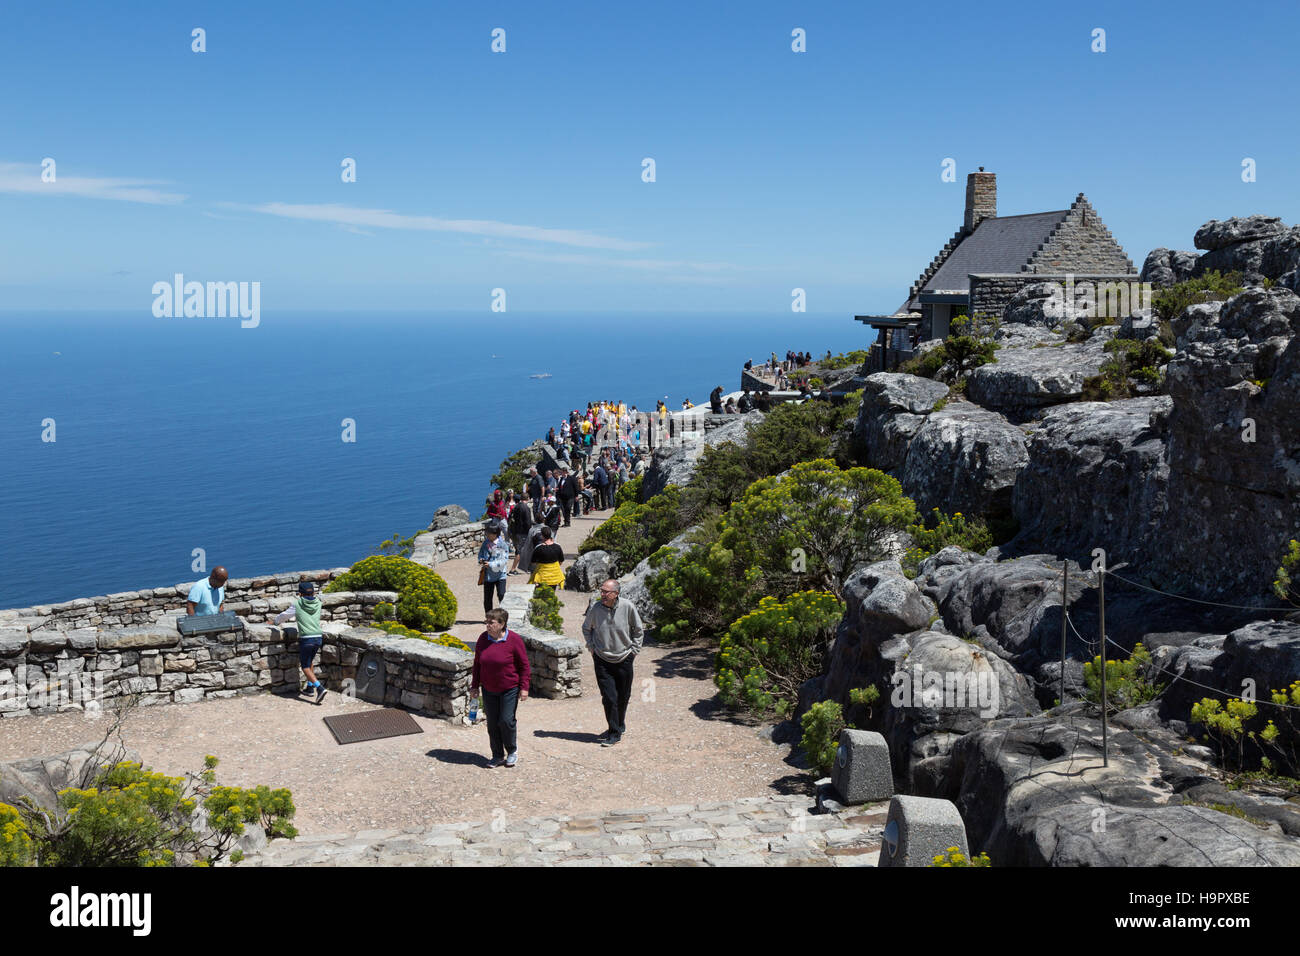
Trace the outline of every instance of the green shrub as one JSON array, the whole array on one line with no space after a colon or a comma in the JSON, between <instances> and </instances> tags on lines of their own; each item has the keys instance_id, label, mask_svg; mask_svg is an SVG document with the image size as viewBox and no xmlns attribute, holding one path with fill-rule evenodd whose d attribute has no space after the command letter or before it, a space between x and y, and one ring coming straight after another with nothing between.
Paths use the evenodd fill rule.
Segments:
<instances>
[{"instance_id":1,"label":"green shrub","mask_svg":"<svg viewBox=\"0 0 1300 956\"><path fill-rule=\"evenodd\" d=\"M889 538L916 520L915 505L904 496L897 480L875 469L857 468L843 470L825 459L795 464L787 476L765 478L753 483L716 523L700 536L703 540L681 553L665 548L653 556L649 589L658 606L665 609L660 621L660 636L669 639L721 636L734 620L757 606L760 598L768 594L780 602L800 590L825 590L840 596L845 581L855 568L885 557Z\"/></svg>"},{"instance_id":2,"label":"green shrub","mask_svg":"<svg viewBox=\"0 0 1300 956\"><path fill-rule=\"evenodd\" d=\"M358 562L346 573L335 579L325 588L326 592L370 590L396 591L400 595L396 608L397 621L417 631L439 631L448 629L455 621L458 607L455 596L442 578L429 568L398 556L370 556Z\"/></svg>"},{"instance_id":3,"label":"green shrub","mask_svg":"<svg viewBox=\"0 0 1300 956\"><path fill-rule=\"evenodd\" d=\"M1112 713L1134 707L1154 699L1163 691L1164 687L1147 681L1142 675L1151 664L1151 656L1140 641L1135 646L1128 659L1121 661L1108 657L1105 667L1108 711ZM1097 705L1101 705L1101 658L1099 654L1093 661L1084 663L1085 699Z\"/></svg>"},{"instance_id":4,"label":"green shrub","mask_svg":"<svg viewBox=\"0 0 1300 956\"><path fill-rule=\"evenodd\" d=\"M1241 272L1220 273L1216 271L1210 271L1201 276L1154 291L1152 302L1153 308L1160 319L1169 321L1177 317L1190 305L1209 301L1223 301L1243 290Z\"/></svg>"},{"instance_id":5,"label":"green shrub","mask_svg":"<svg viewBox=\"0 0 1300 956\"><path fill-rule=\"evenodd\" d=\"M955 546L982 554L993 546L993 536L984 521L978 518L967 519L960 511L950 516L943 515L938 508L932 508L930 515L910 525L906 530L913 540L913 545L906 553L902 563L907 577L914 577L921 562L946 547Z\"/></svg>"},{"instance_id":6,"label":"green shrub","mask_svg":"<svg viewBox=\"0 0 1300 956\"><path fill-rule=\"evenodd\" d=\"M393 614L394 608L393 604L386 602L381 602L376 604L373 610L373 617L376 622L382 622L391 620Z\"/></svg>"},{"instance_id":7,"label":"green shrub","mask_svg":"<svg viewBox=\"0 0 1300 956\"><path fill-rule=\"evenodd\" d=\"M21 815L17 809L7 804L0 803L0 867L29 866L33 858L33 842Z\"/></svg>"},{"instance_id":8,"label":"green shrub","mask_svg":"<svg viewBox=\"0 0 1300 956\"><path fill-rule=\"evenodd\" d=\"M223 859L248 824L260 825L268 838L292 838L298 834L290 821L296 812L288 789L223 787L215 784L216 757L207 756L203 773L174 778L144 768L137 762L119 762L100 771L89 788L70 787L59 792L57 808L47 811L26 800L16 811L28 840L23 856L14 858L44 866L79 867L168 866L191 862L204 866ZM8 820L13 830L14 813L0 811L0 820ZM200 832L200 806L207 830Z\"/></svg>"},{"instance_id":9,"label":"green shrub","mask_svg":"<svg viewBox=\"0 0 1300 956\"><path fill-rule=\"evenodd\" d=\"M615 493L615 505L616 509L627 503L636 504L640 502L640 493L644 478L644 473L622 484Z\"/></svg>"},{"instance_id":10,"label":"green shrub","mask_svg":"<svg viewBox=\"0 0 1300 956\"><path fill-rule=\"evenodd\" d=\"M402 557L409 557L413 551L415 538L424 533L424 529L420 529L408 536L403 536L399 533L394 533L393 537L385 540L379 545L377 552L382 555L394 555Z\"/></svg>"},{"instance_id":11,"label":"green shrub","mask_svg":"<svg viewBox=\"0 0 1300 956\"><path fill-rule=\"evenodd\" d=\"M813 772L821 778L831 773L837 753L839 736L845 725L840 704L833 701L822 701L811 705L801 718L802 735L801 744Z\"/></svg>"},{"instance_id":12,"label":"green shrub","mask_svg":"<svg viewBox=\"0 0 1300 956\"><path fill-rule=\"evenodd\" d=\"M1148 394L1159 389L1163 383L1163 376L1159 367L1168 363L1171 353L1157 342L1141 341L1130 339L1113 339L1105 344L1105 350L1112 355L1100 366L1100 375L1085 379L1082 398L1089 401L1107 401L1119 398L1127 398L1139 394Z\"/></svg>"},{"instance_id":13,"label":"green shrub","mask_svg":"<svg viewBox=\"0 0 1300 956\"><path fill-rule=\"evenodd\" d=\"M1234 698L1222 703L1214 698L1204 698L1191 709L1192 723L1203 726L1206 736L1216 744L1224 768L1239 773L1245 769L1247 758L1247 745L1252 744L1257 748L1264 773L1270 780L1288 781L1286 774L1300 773L1300 725L1295 716L1300 705L1300 679L1284 689L1270 691L1268 701L1257 702ZM1274 707L1275 718L1261 717L1260 708Z\"/></svg>"},{"instance_id":14,"label":"green shrub","mask_svg":"<svg viewBox=\"0 0 1300 956\"><path fill-rule=\"evenodd\" d=\"M561 614L561 605L553 587L542 585L536 585L529 606L529 621L533 626L546 631L561 633L563 629L563 624Z\"/></svg>"},{"instance_id":15,"label":"green shrub","mask_svg":"<svg viewBox=\"0 0 1300 956\"><path fill-rule=\"evenodd\" d=\"M409 628L399 623L390 621L375 621L367 626L395 636L411 639L416 639L443 646L447 646L468 652L472 650L464 642L449 633L444 633L436 636Z\"/></svg>"},{"instance_id":16,"label":"green shrub","mask_svg":"<svg viewBox=\"0 0 1300 956\"><path fill-rule=\"evenodd\" d=\"M1293 539L1289 542L1288 547L1276 572L1276 577L1273 583L1273 591L1281 599L1295 606L1300 608L1300 541Z\"/></svg>"},{"instance_id":17,"label":"green shrub","mask_svg":"<svg viewBox=\"0 0 1300 956\"><path fill-rule=\"evenodd\" d=\"M798 701L799 686L805 681L822 673L826 651L843 612L843 603L829 592L808 591L795 593L784 603L767 596L760 600L757 608L734 622L721 640L715 662L715 683L724 704L761 714L773 708L781 718L792 712Z\"/></svg>"},{"instance_id":18,"label":"green shrub","mask_svg":"<svg viewBox=\"0 0 1300 956\"><path fill-rule=\"evenodd\" d=\"M809 388L813 390L821 390L824 386L824 380L818 376L814 376L809 379L808 384Z\"/></svg>"},{"instance_id":19,"label":"green shrub","mask_svg":"<svg viewBox=\"0 0 1300 956\"><path fill-rule=\"evenodd\" d=\"M994 339L1001 320L979 312L974 318L959 314L951 323L951 334L939 345L901 364L898 371L954 384L963 383L966 375L975 368L996 361L996 352L1000 346Z\"/></svg>"},{"instance_id":20,"label":"green shrub","mask_svg":"<svg viewBox=\"0 0 1300 956\"><path fill-rule=\"evenodd\" d=\"M841 353L820 361L816 364L824 370L833 371L852 366L861 366L866 360L869 353L865 350L853 350L846 353Z\"/></svg>"},{"instance_id":21,"label":"green shrub","mask_svg":"<svg viewBox=\"0 0 1300 956\"><path fill-rule=\"evenodd\" d=\"M497 472L490 479L491 486L505 491L512 490L518 492L529 480L528 469L541 461L541 451L531 445L512 454L502 461Z\"/></svg>"},{"instance_id":22,"label":"green shrub","mask_svg":"<svg viewBox=\"0 0 1300 956\"><path fill-rule=\"evenodd\" d=\"M934 856L931 867L991 867L991 861L987 853L982 853L974 857L967 858L960 850L958 846L947 847L944 853Z\"/></svg>"},{"instance_id":23,"label":"green shrub","mask_svg":"<svg viewBox=\"0 0 1300 956\"><path fill-rule=\"evenodd\" d=\"M604 550L616 556L616 569L627 571L656 551L682 530L681 498L683 490L675 485L668 485L662 493L641 504L626 502L620 506L583 541L578 550L582 554L595 550Z\"/></svg>"}]
</instances>

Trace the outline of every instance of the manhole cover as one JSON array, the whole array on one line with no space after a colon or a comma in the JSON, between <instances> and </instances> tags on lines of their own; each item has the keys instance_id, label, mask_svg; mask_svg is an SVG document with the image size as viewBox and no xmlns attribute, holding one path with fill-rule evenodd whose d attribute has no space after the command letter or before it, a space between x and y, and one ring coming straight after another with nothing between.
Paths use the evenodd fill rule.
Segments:
<instances>
[{"instance_id":1,"label":"manhole cover","mask_svg":"<svg viewBox=\"0 0 1300 956\"><path fill-rule=\"evenodd\" d=\"M323 718L339 744L346 744L408 734L423 733L422 729L408 712L392 709L383 709L359 714L339 715Z\"/></svg>"}]
</instances>

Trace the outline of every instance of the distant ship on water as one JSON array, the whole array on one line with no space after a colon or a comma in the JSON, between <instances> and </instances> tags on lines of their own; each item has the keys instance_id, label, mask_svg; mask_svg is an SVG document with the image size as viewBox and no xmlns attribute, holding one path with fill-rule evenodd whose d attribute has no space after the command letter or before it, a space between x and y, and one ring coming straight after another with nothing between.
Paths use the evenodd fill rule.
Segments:
<instances>
[{"instance_id":1,"label":"distant ship on water","mask_svg":"<svg viewBox=\"0 0 1300 956\"><path fill-rule=\"evenodd\" d=\"M550 373L534 373L529 376L530 378L535 379L544 379L552 377Z\"/></svg>"}]
</instances>

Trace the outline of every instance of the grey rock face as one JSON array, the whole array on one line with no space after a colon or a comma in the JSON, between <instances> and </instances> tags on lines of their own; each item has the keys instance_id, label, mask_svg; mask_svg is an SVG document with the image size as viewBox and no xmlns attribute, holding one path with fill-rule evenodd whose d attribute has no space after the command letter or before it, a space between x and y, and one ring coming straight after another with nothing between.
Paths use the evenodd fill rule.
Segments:
<instances>
[{"instance_id":1,"label":"grey rock face","mask_svg":"<svg viewBox=\"0 0 1300 956\"><path fill-rule=\"evenodd\" d=\"M1249 289L1223 303L1193 304L1173 322L1179 350L1167 369L1167 387L1173 403L1169 418L1169 518L1160 537L1161 568L1169 575L1170 590L1207 596L1215 594L1266 595L1286 541L1300 534L1300 421L1294 413L1300 401L1300 300L1290 289Z\"/></svg>"},{"instance_id":2,"label":"grey rock face","mask_svg":"<svg viewBox=\"0 0 1300 956\"><path fill-rule=\"evenodd\" d=\"M1286 229L1279 217L1270 217L1258 215L1243 217L1234 217L1222 221L1211 220L1202 225L1197 231L1194 238L1194 244L1196 248L1209 251L1219 250L1242 243L1267 239L1284 233Z\"/></svg>"},{"instance_id":3,"label":"grey rock face","mask_svg":"<svg viewBox=\"0 0 1300 956\"><path fill-rule=\"evenodd\" d=\"M1017 474L1028 458L1024 434L1000 415L966 402L951 402L945 408L929 415L912 439L899 477L905 493L914 499L923 513L937 506L944 513L980 514L1010 510L1011 491Z\"/></svg>"},{"instance_id":4,"label":"grey rock face","mask_svg":"<svg viewBox=\"0 0 1300 956\"><path fill-rule=\"evenodd\" d=\"M737 416L734 421L705 433L696 447L677 446L657 447L642 484L642 501L662 492L668 484L684 485L689 482L694 473L698 456L703 449L730 441L738 443L743 442L749 425L763 421L764 414L756 411Z\"/></svg>"},{"instance_id":5,"label":"grey rock face","mask_svg":"<svg viewBox=\"0 0 1300 956\"><path fill-rule=\"evenodd\" d=\"M433 531L459 526L473 521L468 511L461 506L453 504L442 506L436 510L428 530Z\"/></svg>"},{"instance_id":6,"label":"grey rock face","mask_svg":"<svg viewBox=\"0 0 1300 956\"><path fill-rule=\"evenodd\" d=\"M1194 275L1199 256L1195 253L1184 251L1172 251L1166 248L1161 247L1151 251L1146 259L1140 275L1140 280L1161 287L1166 287L1190 278Z\"/></svg>"},{"instance_id":7,"label":"grey rock face","mask_svg":"<svg viewBox=\"0 0 1300 956\"><path fill-rule=\"evenodd\" d=\"M22 797L28 797L38 806L49 808L57 806L57 794L60 789L90 785L97 768L104 764L105 758L113 755L108 752L95 759L93 752L96 744L88 743L72 750L54 756L29 758L0 764L0 803L17 805ZM139 762L140 758L135 752L126 752L121 759Z\"/></svg>"},{"instance_id":8,"label":"grey rock face","mask_svg":"<svg viewBox=\"0 0 1300 956\"><path fill-rule=\"evenodd\" d=\"M1050 409L1034 427L1028 442L1028 461L1017 477L1011 503L1021 530L1003 553L1053 552L1083 560L1096 546L1105 548L1112 564L1124 560L1140 566L1154 556L1150 551L1167 510L1168 465L1166 420L1173 400L1159 396L1111 402L1077 403Z\"/></svg>"},{"instance_id":9,"label":"grey rock face","mask_svg":"<svg viewBox=\"0 0 1300 956\"><path fill-rule=\"evenodd\" d=\"M1082 343L1059 343L1027 348L1002 348L997 353L997 362L977 368L969 374L966 394L973 401L987 408L1003 412L1018 418L1035 409L1078 400L1082 394L1085 379L1098 375L1107 356L1104 337L1095 336Z\"/></svg>"},{"instance_id":10,"label":"grey rock face","mask_svg":"<svg viewBox=\"0 0 1300 956\"><path fill-rule=\"evenodd\" d=\"M639 563L632 571L618 578L620 585L620 597L634 604L647 628L652 627L659 610L650 593L647 582L654 572L650 565L650 559L648 558ZM685 530L666 545L679 551L689 547L688 540L698 529L697 525ZM593 594L592 601L598 599L598 595Z\"/></svg>"},{"instance_id":11,"label":"grey rock face","mask_svg":"<svg viewBox=\"0 0 1300 956\"><path fill-rule=\"evenodd\" d=\"M1300 865L1300 843L1283 835L1279 828L1264 830L1244 820L1204 807L1184 806L1174 790L1189 772L1164 750L1130 732L1111 732L1109 768L1102 768L1100 721L1075 713L1069 721L1044 718L1000 722L965 736L953 746L951 760L935 795L954 800L965 822L972 850L988 852L998 866L1163 866ZM1030 781L1048 779L1051 785L1032 785Z\"/></svg>"},{"instance_id":12,"label":"grey rock face","mask_svg":"<svg viewBox=\"0 0 1300 956\"><path fill-rule=\"evenodd\" d=\"M565 585L567 589L585 592L597 590L600 584L612 576L616 565L616 557L608 552L601 550L594 550L578 556L565 574Z\"/></svg>"},{"instance_id":13,"label":"grey rock face","mask_svg":"<svg viewBox=\"0 0 1300 956\"><path fill-rule=\"evenodd\" d=\"M1021 324L1042 326L1050 328L1060 325L1062 316L1051 314L1047 304L1054 294L1060 297L1060 286L1052 281L1028 284L1015 293L1008 302L1003 314L1003 322L1010 324Z\"/></svg>"},{"instance_id":14,"label":"grey rock face","mask_svg":"<svg viewBox=\"0 0 1300 956\"><path fill-rule=\"evenodd\" d=\"M939 400L948 394L948 386L926 378L900 373L881 372L871 375L865 381L857 425L857 437L866 454L866 462L870 467L892 472L902 467L909 443Z\"/></svg>"}]
</instances>

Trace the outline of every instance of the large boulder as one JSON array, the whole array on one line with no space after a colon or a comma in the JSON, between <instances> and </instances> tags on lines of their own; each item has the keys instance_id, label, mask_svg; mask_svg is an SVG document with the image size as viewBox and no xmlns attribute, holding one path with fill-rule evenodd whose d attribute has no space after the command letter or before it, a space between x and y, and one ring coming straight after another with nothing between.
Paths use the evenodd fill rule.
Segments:
<instances>
[{"instance_id":1,"label":"large boulder","mask_svg":"<svg viewBox=\"0 0 1300 956\"><path fill-rule=\"evenodd\" d=\"M1169 590L1205 597L1214 595L1259 596L1262 602L1273 603L1268 592L1287 540L1300 536L1300 418L1294 414L1300 400L1300 298L1287 288L1250 288L1226 301L1192 305L1172 322L1179 348L1167 369L1167 389L1173 403L1169 418L1169 519L1154 547Z\"/></svg>"},{"instance_id":2,"label":"large boulder","mask_svg":"<svg viewBox=\"0 0 1300 956\"><path fill-rule=\"evenodd\" d=\"M594 550L578 556L565 573L565 585L566 589L582 592L596 591L600 584L611 577L615 570L617 559L615 555L602 550Z\"/></svg>"},{"instance_id":3,"label":"large boulder","mask_svg":"<svg viewBox=\"0 0 1300 956\"><path fill-rule=\"evenodd\" d=\"M905 493L914 499L922 513L936 507L945 513L983 514L1010 512L1011 492L1017 475L1028 459L1024 433L1000 415L964 401L953 401L941 410L930 414L911 440L899 477Z\"/></svg>"},{"instance_id":4,"label":"large boulder","mask_svg":"<svg viewBox=\"0 0 1300 956\"><path fill-rule=\"evenodd\" d=\"M441 506L435 511L428 530L435 531L458 526L469 523L473 520L468 511L461 506L454 504Z\"/></svg>"},{"instance_id":5,"label":"large boulder","mask_svg":"<svg viewBox=\"0 0 1300 956\"><path fill-rule=\"evenodd\" d=\"M1172 402L1166 395L1111 402L1076 403L1051 409L1034 426L1028 440L1028 460L1016 479L1012 500L1013 512L1021 527L1018 536L1001 551L1005 554L1049 551L1083 561L1097 547L1105 548L1112 564L1123 560L1140 566L1152 557L1150 549L1166 516L1169 469L1166 458L1167 421Z\"/></svg>"},{"instance_id":6,"label":"large boulder","mask_svg":"<svg viewBox=\"0 0 1300 956\"><path fill-rule=\"evenodd\" d=\"M892 473L903 466L909 444L939 400L947 396L949 390L945 384L930 379L902 373L880 372L868 376L863 387L863 396L856 427L856 437L865 451L865 465Z\"/></svg>"},{"instance_id":7,"label":"large boulder","mask_svg":"<svg viewBox=\"0 0 1300 956\"><path fill-rule=\"evenodd\" d=\"M1166 287L1193 277L1199 257L1196 253L1184 251L1174 251L1161 247L1153 250L1148 254L1140 274L1140 281L1147 282L1159 287Z\"/></svg>"},{"instance_id":8,"label":"large boulder","mask_svg":"<svg viewBox=\"0 0 1300 956\"><path fill-rule=\"evenodd\" d=\"M1286 234L1287 228L1279 218L1254 215L1246 217L1235 217L1223 221L1211 220L1199 228L1194 239L1197 248L1208 250L1198 261L1196 268L1197 275L1213 270L1262 273L1266 256L1272 261L1278 257L1271 252L1272 241ZM1279 272L1269 277L1276 278Z\"/></svg>"},{"instance_id":9,"label":"large boulder","mask_svg":"<svg viewBox=\"0 0 1300 956\"><path fill-rule=\"evenodd\" d=\"M1062 290L1058 282L1040 282L1027 285L1015 292L1008 302L1003 313L1003 322L1010 324L1034 325L1051 328L1059 326L1063 318L1059 311ZM1056 298L1056 312L1048 303Z\"/></svg>"},{"instance_id":10,"label":"large boulder","mask_svg":"<svg viewBox=\"0 0 1300 956\"><path fill-rule=\"evenodd\" d=\"M1105 350L1107 336L1096 335L1081 343L1068 343L1062 340L1026 348L1003 348L998 351L996 362L976 368L968 376L966 394L975 403L1020 419L1042 407L1077 401L1082 395L1085 380L1099 374L1101 366L1108 356Z\"/></svg>"},{"instance_id":11,"label":"large boulder","mask_svg":"<svg viewBox=\"0 0 1300 956\"><path fill-rule=\"evenodd\" d=\"M0 764L0 804L18 805L22 798L26 797L41 808L52 809L57 806L57 795L60 790L70 787L87 787L91 785L98 771L114 759L139 762L140 756L130 751L115 752L110 748L100 751L97 744L87 743L75 749L53 756L27 758Z\"/></svg>"},{"instance_id":12,"label":"large boulder","mask_svg":"<svg viewBox=\"0 0 1300 956\"><path fill-rule=\"evenodd\" d=\"M1001 721L966 735L954 743L944 774L930 794L954 800L966 825L972 852L987 852L997 866L1300 866L1300 844L1274 822L1266 829L1213 808L1185 803L1184 790L1202 777L1182 759L1159 733L1138 734L1112 728L1109 739L1109 766L1102 767L1101 722L1077 710L1066 720L1043 717Z\"/></svg>"},{"instance_id":13,"label":"large boulder","mask_svg":"<svg viewBox=\"0 0 1300 956\"><path fill-rule=\"evenodd\" d=\"M718 428L706 431L698 443L691 445L666 445L655 449L652 461L643 478L641 497L643 501L660 493L670 484L682 486L688 484L694 473L699 455L704 449L727 442L743 443L749 426L762 421L764 417L763 412L753 411L740 416Z\"/></svg>"},{"instance_id":14,"label":"large boulder","mask_svg":"<svg viewBox=\"0 0 1300 956\"><path fill-rule=\"evenodd\" d=\"M651 567L650 558L646 558L637 564L634 569L618 578L620 585L620 597L631 602L637 609L647 628L653 627L659 609L649 592L648 581L655 571ZM689 540L699 530L698 526L692 526L668 542L666 546L681 551L690 547ZM590 604L599 598L598 594L593 594Z\"/></svg>"}]
</instances>

